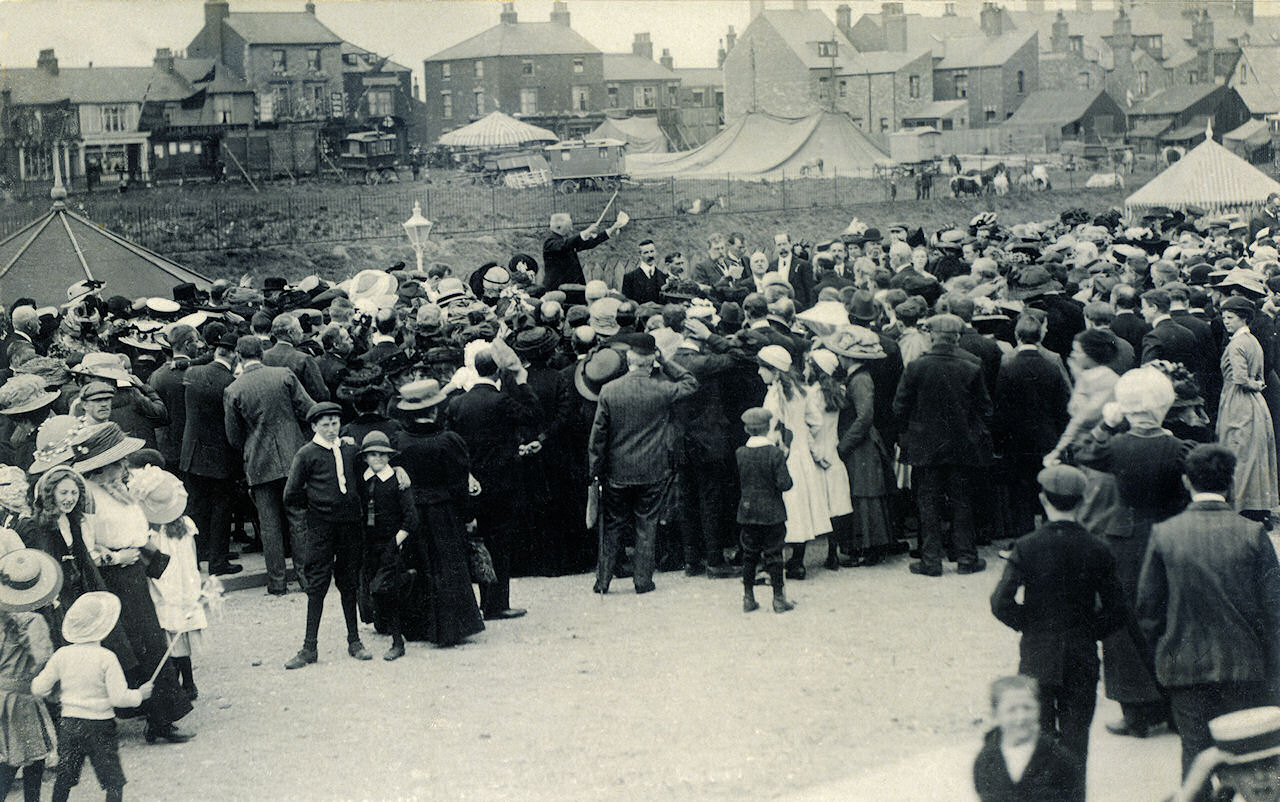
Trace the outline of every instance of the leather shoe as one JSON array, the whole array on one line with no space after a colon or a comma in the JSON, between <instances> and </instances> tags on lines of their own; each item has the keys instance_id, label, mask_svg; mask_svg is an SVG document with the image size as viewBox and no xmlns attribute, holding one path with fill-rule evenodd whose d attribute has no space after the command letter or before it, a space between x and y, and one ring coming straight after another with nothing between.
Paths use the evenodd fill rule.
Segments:
<instances>
[{"instance_id":1,"label":"leather shoe","mask_svg":"<svg viewBox=\"0 0 1280 802\"><path fill-rule=\"evenodd\" d=\"M636 595L640 595L652 592L656 589L656 585L651 583L647 585L636 587L635 591Z\"/></svg>"},{"instance_id":2,"label":"leather shoe","mask_svg":"<svg viewBox=\"0 0 1280 802\"><path fill-rule=\"evenodd\" d=\"M802 580L806 579L807 573L804 565L789 564L785 568L785 579Z\"/></svg>"},{"instance_id":3,"label":"leather shoe","mask_svg":"<svg viewBox=\"0 0 1280 802\"><path fill-rule=\"evenodd\" d=\"M298 669L307 665L316 663L318 658L317 650L312 649L302 648L295 656L285 663L284 667L289 670Z\"/></svg>"},{"instance_id":4,"label":"leather shoe","mask_svg":"<svg viewBox=\"0 0 1280 802\"><path fill-rule=\"evenodd\" d=\"M520 608L509 608L495 613L485 615L485 620L502 620L519 618L527 614L527 610Z\"/></svg>"},{"instance_id":5,"label":"leather shoe","mask_svg":"<svg viewBox=\"0 0 1280 802\"><path fill-rule=\"evenodd\" d=\"M982 572L986 567L986 560L979 558L972 562L959 564L955 572L962 575Z\"/></svg>"},{"instance_id":6,"label":"leather shoe","mask_svg":"<svg viewBox=\"0 0 1280 802\"><path fill-rule=\"evenodd\" d=\"M701 564L690 563L686 565L684 572L687 577L694 577L702 575L706 572L706 567Z\"/></svg>"},{"instance_id":7,"label":"leather shoe","mask_svg":"<svg viewBox=\"0 0 1280 802\"><path fill-rule=\"evenodd\" d=\"M734 578L741 575L741 568L736 569L726 564L724 565L714 565L706 567L706 574L709 578L716 579Z\"/></svg>"},{"instance_id":8,"label":"leather shoe","mask_svg":"<svg viewBox=\"0 0 1280 802\"><path fill-rule=\"evenodd\" d=\"M753 596L744 596L743 603L743 612L748 613L753 612L759 609L759 604Z\"/></svg>"},{"instance_id":9,"label":"leather shoe","mask_svg":"<svg viewBox=\"0 0 1280 802\"><path fill-rule=\"evenodd\" d=\"M244 570L244 566L237 564L228 563L217 566L210 569L209 573L213 576L232 575L237 574Z\"/></svg>"},{"instance_id":10,"label":"leather shoe","mask_svg":"<svg viewBox=\"0 0 1280 802\"><path fill-rule=\"evenodd\" d=\"M350 656L358 660L364 661L371 660L372 656L368 651L360 640L355 640L348 643L348 652Z\"/></svg>"},{"instance_id":11,"label":"leather shoe","mask_svg":"<svg viewBox=\"0 0 1280 802\"><path fill-rule=\"evenodd\" d=\"M598 584L594 584L592 590L593 593L597 594L604 595L608 593L608 587L602 586Z\"/></svg>"},{"instance_id":12,"label":"leather shoe","mask_svg":"<svg viewBox=\"0 0 1280 802\"><path fill-rule=\"evenodd\" d=\"M1117 721L1107 722L1105 726L1108 732L1115 735L1125 737L1146 738L1149 731L1147 725L1135 724L1130 724L1122 719Z\"/></svg>"},{"instance_id":13,"label":"leather shoe","mask_svg":"<svg viewBox=\"0 0 1280 802\"><path fill-rule=\"evenodd\" d=\"M914 574L933 577L940 577L944 574L941 566L935 567L926 566L923 562L918 561L910 563L909 568L910 572Z\"/></svg>"},{"instance_id":14,"label":"leather shoe","mask_svg":"<svg viewBox=\"0 0 1280 802\"><path fill-rule=\"evenodd\" d=\"M156 727L148 725L144 734L145 739L148 744L152 744L159 740L164 740L171 743L184 743L195 737L195 733L183 730L172 724Z\"/></svg>"},{"instance_id":15,"label":"leather shoe","mask_svg":"<svg viewBox=\"0 0 1280 802\"><path fill-rule=\"evenodd\" d=\"M405 648L403 643L393 643L384 655L383 657L384 661L393 661L405 655Z\"/></svg>"}]
</instances>

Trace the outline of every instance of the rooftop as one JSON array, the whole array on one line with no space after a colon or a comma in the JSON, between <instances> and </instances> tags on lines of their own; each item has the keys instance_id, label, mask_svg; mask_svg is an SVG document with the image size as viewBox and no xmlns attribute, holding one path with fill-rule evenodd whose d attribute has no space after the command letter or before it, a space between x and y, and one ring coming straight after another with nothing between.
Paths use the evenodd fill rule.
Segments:
<instances>
[{"instance_id":1,"label":"rooftop","mask_svg":"<svg viewBox=\"0 0 1280 802\"><path fill-rule=\"evenodd\" d=\"M372 72L382 61L379 71L386 72L411 72L410 68L393 61L386 57L386 61L382 62L383 56L358 46L350 42L342 41L341 50L343 58L343 72ZM355 64L348 64L347 55L356 55Z\"/></svg>"},{"instance_id":2,"label":"rooftop","mask_svg":"<svg viewBox=\"0 0 1280 802\"><path fill-rule=\"evenodd\" d=\"M1031 39L1037 36L1037 31L1015 31L996 37L989 37L984 35L951 37L944 41L945 54L936 66L937 69L958 69L1002 66Z\"/></svg>"},{"instance_id":3,"label":"rooftop","mask_svg":"<svg viewBox=\"0 0 1280 802\"><path fill-rule=\"evenodd\" d=\"M178 70L172 73L148 67L109 67L61 68L55 76L43 68L7 68L0 71L0 88L11 91L11 102L15 104L44 104L68 101L72 103L153 102L176 101L189 97L196 91Z\"/></svg>"},{"instance_id":4,"label":"rooftop","mask_svg":"<svg viewBox=\"0 0 1280 802\"><path fill-rule=\"evenodd\" d=\"M1030 93L1006 124L1011 125L1056 125L1063 126L1077 121L1083 117L1090 107L1105 91L1101 89L1090 90L1042 90Z\"/></svg>"},{"instance_id":5,"label":"rooftop","mask_svg":"<svg viewBox=\"0 0 1280 802\"><path fill-rule=\"evenodd\" d=\"M1241 49L1241 60L1229 84L1240 94L1252 115L1280 113L1280 46L1259 47L1249 46ZM1239 80L1244 76L1244 81Z\"/></svg>"},{"instance_id":6,"label":"rooftop","mask_svg":"<svg viewBox=\"0 0 1280 802\"><path fill-rule=\"evenodd\" d=\"M766 10L753 22L753 26L763 21L768 23L808 68L834 68L846 72L855 69L857 54L856 49L823 12L818 10ZM819 55L819 43L836 42L835 57Z\"/></svg>"},{"instance_id":7,"label":"rooftop","mask_svg":"<svg viewBox=\"0 0 1280 802\"><path fill-rule=\"evenodd\" d=\"M234 12L224 18L224 23L251 44L316 44L341 43L342 39L321 23L313 13L305 12Z\"/></svg>"},{"instance_id":8,"label":"rooftop","mask_svg":"<svg viewBox=\"0 0 1280 802\"><path fill-rule=\"evenodd\" d=\"M914 51L937 48L940 43L950 37L976 35L981 33L980 23L977 18L965 16L928 16L916 13L904 14L907 25L907 51ZM873 23L882 31L884 30L883 13L873 13L864 15L857 21L866 20Z\"/></svg>"},{"instance_id":9,"label":"rooftop","mask_svg":"<svg viewBox=\"0 0 1280 802\"><path fill-rule=\"evenodd\" d=\"M629 53L610 53L603 56L603 73L605 81L626 81L649 80L670 81L679 79L676 74L661 64L650 59Z\"/></svg>"},{"instance_id":10,"label":"rooftop","mask_svg":"<svg viewBox=\"0 0 1280 802\"><path fill-rule=\"evenodd\" d=\"M555 22L520 22L499 24L429 57L426 61L443 61L503 56L522 56L600 53L599 49L569 27Z\"/></svg>"},{"instance_id":11,"label":"rooftop","mask_svg":"<svg viewBox=\"0 0 1280 802\"><path fill-rule=\"evenodd\" d=\"M1128 111L1131 116L1150 116L1176 114L1199 102L1224 87L1213 84L1199 84L1195 85L1170 87L1155 93Z\"/></svg>"}]
</instances>

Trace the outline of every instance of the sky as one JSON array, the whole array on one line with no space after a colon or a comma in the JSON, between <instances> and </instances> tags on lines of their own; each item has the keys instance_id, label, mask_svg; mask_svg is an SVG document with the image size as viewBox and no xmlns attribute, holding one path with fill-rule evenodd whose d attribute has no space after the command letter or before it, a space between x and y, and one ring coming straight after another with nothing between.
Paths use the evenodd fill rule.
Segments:
<instances>
[{"instance_id":1,"label":"sky","mask_svg":"<svg viewBox=\"0 0 1280 802\"><path fill-rule=\"evenodd\" d=\"M203 24L202 0L0 0L0 67L34 67L39 50L54 47L61 66L141 66L150 63L158 46L182 51ZM749 8L747 0L567 0L573 28L605 52L629 52L635 32L650 32L656 57L665 48L670 48L677 67L715 67L718 44L730 24L740 33L748 24ZM497 24L501 3L494 0L317 0L317 17L339 36L403 64L420 77L424 58ZM231 11L302 11L306 0L230 0ZM521 21L547 21L552 0L516 0L516 11ZM932 0L907 0L908 10L939 14L943 3ZM879 11L879 0L848 0L856 20L861 13ZM824 10L833 21L838 0L814 0L809 7ZM769 8L789 8L789 0L768 0Z\"/></svg>"}]
</instances>

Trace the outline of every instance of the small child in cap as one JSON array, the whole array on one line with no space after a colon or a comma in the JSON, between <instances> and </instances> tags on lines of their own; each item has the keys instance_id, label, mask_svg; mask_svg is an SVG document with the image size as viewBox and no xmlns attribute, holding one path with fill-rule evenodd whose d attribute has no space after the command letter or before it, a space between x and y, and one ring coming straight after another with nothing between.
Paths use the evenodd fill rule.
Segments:
<instances>
[{"instance_id":1,"label":"small child in cap","mask_svg":"<svg viewBox=\"0 0 1280 802\"><path fill-rule=\"evenodd\" d=\"M178 672L181 685L188 699L195 700L199 694L193 676L192 655L207 624L202 598L203 585L198 566L195 538L197 532L194 522L185 513L188 496L180 479L157 466L150 465L134 472L130 479L130 489L139 500L150 527L149 545L168 557L167 564L157 576L149 576L149 587L159 623L172 643L171 659Z\"/></svg>"},{"instance_id":2,"label":"small child in cap","mask_svg":"<svg viewBox=\"0 0 1280 802\"><path fill-rule=\"evenodd\" d=\"M375 606L375 619L383 622L392 638L391 646L383 656L384 660L391 661L403 656L405 652L402 630L401 603L408 578L401 555L401 548L409 537L418 531L418 516L411 489L400 486L389 460L398 452L392 448L386 433L374 430L365 435L360 452L367 466L363 474L362 490L367 510L365 532L364 576Z\"/></svg>"},{"instance_id":3,"label":"small child in cap","mask_svg":"<svg viewBox=\"0 0 1280 802\"><path fill-rule=\"evenodd\" d=\"M773 587L773 609L777 614L791 610L795 606L785 597L782 553L785 539L786 511L782 494L793 486L793 480L786 466L786 454L767 437L773 416L767 409L755 407L745 411L741 416L749 440L736 453L741 492L737 515L743 554L744 612L752 612L760 607L753 596L757 564L762 562Z\"/></svg>"},{"instance_id":4,"label":"small child in cap","mask_svg":"<svg viewBox=\"0 0 1280 802\"><path fill-rule=\"evenodd\" d=\"M88 756L108 802L119 802L123 797L123 787L126 781L119 759L114 708L135 708L152 695L153 683L149 681L136 689L129 689L117 655L101 646L101 641L111 632L120 614L120 601L114 594L102 591L84 593L68 609L62 624L63 638L70 644L57 650L40 673L31 682L32 695L46 697L60 684L61 720L57 731L60 755L52 798L56 802L65 802L79 779L84 760Z\"/></svg>"}]
</instances>

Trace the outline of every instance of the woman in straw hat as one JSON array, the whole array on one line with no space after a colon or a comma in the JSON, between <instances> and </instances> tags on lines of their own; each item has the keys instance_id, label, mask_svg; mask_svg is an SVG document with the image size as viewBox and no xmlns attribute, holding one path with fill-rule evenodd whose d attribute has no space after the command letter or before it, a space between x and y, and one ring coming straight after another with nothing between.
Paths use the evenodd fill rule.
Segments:
<instances>
[{"instance_id":1,"label":"woman in straw hat","mask_svg":"<svg viewBox=\"0 0 1280 802\"><path fill-rule=\"evenodd\" d=\"M806 544L819 535L832 531L820 465L814 460L811 427L818 428L822 422L822 399L820 394L807 392L793 369L790 353L780 345L766 345L757 353L758 372L767 389L765 398L761 406L770 412L775 422L771 436L788 452L787 467L793 479L793 488L783 494L787 515L786 542L793 547L785 567L787 579L805 579L804 557Z\"/></svg>"},{"instance_id":2,"label":"woman in straw hat","mask_svg":"<svg viewBox=\"0 0 1280 802\"><path fill-rule=\"evenodd\" d=\"M127 486L128 468L124 458L142 448L143 440L126 436L117 424L109 422L84 429L71 445L74 461L72 468L83 475L93 509L84 517L91 548L105 587L120 599L122 610L119 621L139 664L125 674L135 684L150 676L160 666L153 695L142 709L149 721L145 734L148 744L161 739L179 744L194 736L173 724L192 710L191 703L179 684L176 668L167 661L160 667L169 646L151 598L147 569L156 553L149 543L150 530L143 506L136 501Z\"/></svg>"},{"instance_id":3,"label":"woman in straw hat","mask_svg":"<svg viewBox=\"0 0 1280 802\"><path fill-rule=\"evenodd\" d=\"M839 415L837 451L844 463L849 479L852 514L852 549L848 552L851 565L873 565L881 561L897 538L889 505L889 497L894 488L891 454L874 425L874 383L867 367L869 363L884 358L885 353L876 334L865 327L849 327L836 332L824 341L824 347L839 356L848 402Z\"/></svg>"},{"instance_id":4,"label":"woman in straw hat","mask_svg":"<svg viewBox=\"0 0 1280 802\"><path fill-rule=\"evenodd\" d=\"M469 479L470 463L465 443L457 433L444 430L438 421L441 405L448 398L435 379L426 379L403 386L396 409L406 425L400 436L398 464L408 473L418 514L425 565L418 570L426 579L426 604L407 604L403 610L403 628L405 637L412 640L423 639L441 646L452 646L485 629L471 584L467 558L467 543L463 521L471 517L464 512L470 505Z\"/></svg>"},{"instance_id":5,"label":"woman in straw hat","mask_svg":"<svg viewBox=\"0 0 1280 802\"><path fill-rule=\"evenodd\" d=\"M45 758L54 751L56 740L55 727L46 705L25 690L53 653L48 624L39 611L57 599L63 580L57 561L45 553L32 549L24 549L17 535L9 529L0 530L0 611L0 800L6 796L20 767L23 772L24 802L38 802Z\"/></svg>"}]
</instances>

